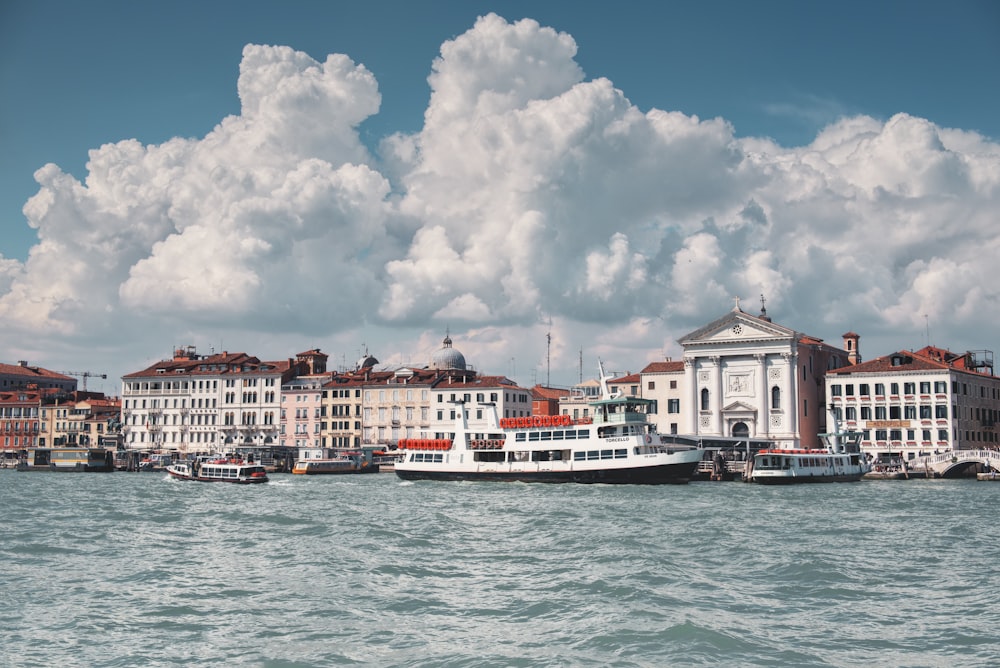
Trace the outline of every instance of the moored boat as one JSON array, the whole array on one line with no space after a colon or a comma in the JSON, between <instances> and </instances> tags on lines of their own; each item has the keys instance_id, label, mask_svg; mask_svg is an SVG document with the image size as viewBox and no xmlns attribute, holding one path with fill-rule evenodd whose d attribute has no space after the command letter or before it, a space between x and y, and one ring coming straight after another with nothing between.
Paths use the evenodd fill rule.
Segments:
<instances>
[{"instance_id":1,"label":"moored boat","mask_svg":"<svg viewBox=\"0 0 1000 668\"><path fill-rule=\"evenodd\" d=\"M114 452L103 448L69 447L40 447L27 449L26 455L17 465L17 471L76 472L109 472L114 471Z\"/></svg>"},{"instance_id":2,"label":"moored boat","mask_svg":"<svg viewBox=\"0 0 1000 668\"><path fill-rule=\"evenodd\" d=\"M872 468L860 448L861 432L839 431L836 416L831 410L834 427L834 432L819 435L826 446L822 448L798 449L774 448L761 450L754 455L747 481L763 484L785 484L847 482L860 481Z\"/></svg>"},{"instance_id":3,"label":"moored boat","mask_svg":"<svg viewBox=\"0 0 1000 668\"><path fill-rule=\"evenodd\" d=\"M202 482L223 482L241 484L248 484L265 483L269 481L265 467L261 465L238 458L224 457L204 457L191 461L182 461L167 465L166 470L170 477L181 480L188 480Z\"/></svg>"},{"instance_id":4,"label":"moored boat","mask_svg":"<svg viewBox=\"0 0 1000 668\"><path fill-rule=\"evenodd\" d=\"M866 479L885 480L894 480L907 479L911 476L906 462L901 459L893 459L888 461L877 461L873 462L869 471L862 476Z\"/></svg>"},{"instance_id":5,"label":"moored boat","mask_svg":"<svg viewBox=\"0 0 1000 668\"><path fill-rule=\"evenodd\" d=\"M352 474L375 473L379 472L379 465L374 462L370 452L361 451L341 452L335 457L319 459L300 459L295 462L292 470L292 474L309 475L332 474Z\"/></svg>"},{"instance_id":6,"label":"moored boat","mask_svg":"<svg viewBox=\"0 0 1000 668\"><path fill-rule=\"evenodd\" d=\"M701 449L664 443L648 416L655 406L653 400L609 394L607 379L601 366L601 398L590 403L594 416L576 419L568 415L497 418L495 404L486 413L484 423L470 426L463 403L459 401L453 431L422 438L400 440L399 447L405 454L395 465L396 475L405 480L474 480L564 483L655 484L683 484L690 480L703 456Z\"/></svg>"}]
</instances>

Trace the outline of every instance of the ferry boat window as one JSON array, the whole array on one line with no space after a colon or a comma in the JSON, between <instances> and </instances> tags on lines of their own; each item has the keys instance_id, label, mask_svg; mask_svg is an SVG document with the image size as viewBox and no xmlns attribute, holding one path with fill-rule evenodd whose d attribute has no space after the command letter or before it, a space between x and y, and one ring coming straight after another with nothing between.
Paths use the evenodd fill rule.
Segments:
<instances>
[{"instance_id":1,"label":"ferry boat window","mask_svg":"<svg viewBox=\"0 0 1000 668\"><path fill-rule=\"evenodd\" d=\"M515 440L519 442L525 442L527 437L525 432L520 432L515 434Z\"/></svg>"},{"instance_id":2,"label":"ferry boat window","mask_svg":"<svg viewBox=\"0 0 1000 668\"><path fill-rule=\"evenodd\" d=\"M614 458L619 459L626 459L628 456L627 449L616 449L614 452Z\"/></svg>"},{"instance_id":3,"label":"ferry boat window","mask_svg":"<svg viewBox=\"0 0 1000 668\"><path fill-rule=\"evenodd\" d=\"M552 432L552 438L555 440L562 440L564 437L564 432L562 431L556 431Z\"/></svg>"},{"instance_id":4,"label":"ferry boat window","mask_svg":"<svg viewBox=\"0 0 1000 668\"><path fill-rule=\"evenodd\" d=\"M586 459L586 455L587 453L580 451L575 451L574 454L574 460L577 461L582 461Z\"/></svg>"},{"instance_id":5,"label":"ferry boat window","mask_svg":"<svg viewBox=\"0 0 1000 668\"><path fill-rule=\"evenodd\" d=\"M609 459L613 458L613 451L609 449L607 450L602 450L601 453L601 458L604 459Z\"/></svg>"},{"instance_id":6,"label":"ferry boat window","mask_svg":"<svg viewBox=\"0 0 1000 668\"><path fill-rule=\"evenodd\" d=\"M595 460L600 459L600 452L598 451L588 451L587 454L587 459L590 460Z\"/></svg>"},{"instance_id":7,"label":"ferry boat window","mask_svg":"<svg viewBox=\"0 0 1000 668\"><path fill-rule=\"evenodd\" d=\"M529 441L536 441L540 440L540 436L541 436L540 432L536 432L534 431L529 433Z\"/></svg>"}]
</instances>

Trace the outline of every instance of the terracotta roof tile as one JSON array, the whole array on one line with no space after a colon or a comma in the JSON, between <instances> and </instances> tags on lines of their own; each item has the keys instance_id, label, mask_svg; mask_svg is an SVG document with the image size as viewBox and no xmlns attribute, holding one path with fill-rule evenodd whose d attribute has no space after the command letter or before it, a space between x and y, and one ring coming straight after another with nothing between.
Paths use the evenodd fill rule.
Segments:
<instances>
[{"instance_id":1,"label":"terracotta roof tile","mask_svg":"<svg viewBox=\"0 0 1000 668\"><path fill-rule=\"evenodd\" d=\"M644 374L655 373L664 373L683 372L684 368L684 361L663 361L661 362L653 362L647 365L640 373Z\"/></svg>"}]
</instances>

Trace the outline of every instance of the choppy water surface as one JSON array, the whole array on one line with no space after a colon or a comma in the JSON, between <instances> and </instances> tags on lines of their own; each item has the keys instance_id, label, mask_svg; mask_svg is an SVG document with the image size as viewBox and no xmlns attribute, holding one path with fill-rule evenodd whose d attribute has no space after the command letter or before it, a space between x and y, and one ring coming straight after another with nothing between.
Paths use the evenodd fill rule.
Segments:
<instances>
[{"instance_id":1,"label":"choppy water surface","mask_svg":"<svg viewBox=\"0 0 1000 668\"><path fill-rule=\"evenodd\" d=\"M175 482L156 474L53 474L1 471L2 527L0 664L12 666L152 666L175 665L320 666L649 666L688 665L829 666L995 666L1000 639L998 547L995 519L1000 484L971 481L869 482L774 488L732 482L660 487L401 482L393 474L308 477L277 475L269 485L248 486Z\"/></svg>"}]
</instances>

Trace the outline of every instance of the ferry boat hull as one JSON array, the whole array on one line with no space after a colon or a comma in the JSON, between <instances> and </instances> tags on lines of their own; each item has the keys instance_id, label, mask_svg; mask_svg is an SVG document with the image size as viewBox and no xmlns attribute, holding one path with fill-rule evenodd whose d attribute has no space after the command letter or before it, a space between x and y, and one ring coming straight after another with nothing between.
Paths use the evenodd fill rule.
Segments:
<instances>
[{"instance_id":1,"label":"ferry boat hull","mask_svg":"<svg viewBox=\"0 0 1000 668\"><path fill-rule=\"evenodd\" d=\"M570 470L490 470L482 469L465 471L457 470L421 470L396 468L396 475L403 480L470 481L492 481L538 483L626 484L645 484L649 485L672 484L687 484L695 474L702 454L696 451L687 461L649 466L614 469Z\"/></svg>"},{"instance_id":2,"label":"ferry boat hull","mask_svg":"<svg viewBox=\"0 0 1000 668\"><path fill-rule=\"evenodd\" d=\"M779 475L771 476L763 474L763 472L756 472L753 476L753 482L766 485L787 485L792 484L815 483L856 482L862 479L864 474L860 472L856 473L835 475L814 474L794 475Z\"/></svg>"}]
</instances>

